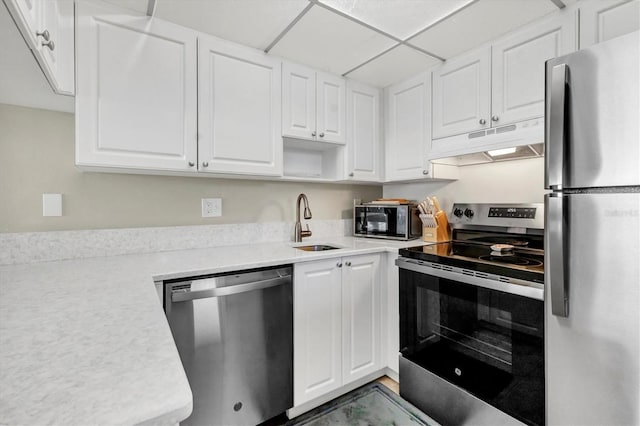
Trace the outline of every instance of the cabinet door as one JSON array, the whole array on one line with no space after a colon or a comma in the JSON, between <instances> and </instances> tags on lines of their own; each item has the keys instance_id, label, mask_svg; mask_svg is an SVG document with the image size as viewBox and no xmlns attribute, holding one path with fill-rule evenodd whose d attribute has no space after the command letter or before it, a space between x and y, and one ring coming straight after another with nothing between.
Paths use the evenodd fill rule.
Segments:
<instances>
[{"instance_id":1,"label":"cabinet door","mask_svg":"<svg viewBox=\"0 0 640 426\"><path fill-rule=\"evenodd\" d=\"M42 3L46 0L4 0L6 5L13 18L30 48L35 50L39 44L39 38L42 37L35 34L42 31L40 23Z\"/></svg>"},{"instance_id":2,"label":"cabinet door","mask_svg":"<svg viewBox=\"0 0 640 426\"><path fill-rule=\"evenodd\" d=\"M279 61L259 51L218 39L202 36L198 39L198 146L199 170L206 172L281 176L283 150L281 132L281 66Z\"/></svg>"},{"instance_id":3,"label":"cabinet door","mask_svg":"<svg viewBox=\"0 0 640 426\"><path fill-rule=\"evenodd\" d=\"M289 137L314 139L316 135L316 78L314 70L295 64L285 62L283 65L282 126L282 134Z\"/></svg>"},{"instance_id":4,"label":"cabinet door","mask_svg":"<svg viewBox=\"0 0 640 426\"><path fill-rule=\"evenodd\" d=\"M317 140L338 143L346 143L346 124L345 109L346 87L344 78L324 73L317 72L316 89L317 102L316 104Z\"/></svg>"},{"instance_id":5,"label":"cabinet door","mask_svg":"<svg viewBox=\"0 0 640 426\"><path fill-rule=\"evenodd\" d=\"M580 2L580 49L584 48L640 29L640 0L589 0Z\"/></svg>"},{"instance_id":6,"label":"cabinet door","mask_svg":"<svg viewBox=\"0 0 640 426\"><path fill-rule=\"evenodd\" d=\"M341 269L336 265L341 263L340 258L326 261L299 263L294 266L294 405L296 406L342 386L341 373L342 368L341 281Z\"/></svg>"},{"instance_id":7,"label":"cabinet door","mask_svg":"<svg viewBox=\"0 0 640 426\"><path fill-rule=\"evenodd\" d=\"M571 10L558 12L549 18L535 23L524 30L512 34L492 44L492 112L491 117L492 127L544 116L545 79L545 60L573 52L577 49L576 34L577 13Z\"/></svg>"},{"instance_id":8,"label":"cabinet door","mask_svg":"<svg viewBox=\"0 0 640 426\"><path fill-rule=\"evenodd\" d=\"M430 98L430 73L423 73L409 80L385 89L385 153L385 181L391 181L413 179L428 177L428 171L426 156L430 142L430 125L431 121Z\"/></svg>"},{"instance_id":9,"label":"cabinet door","mask_svg":"<svg viewBox=\"0 0 640 426\"><path fill-rule=\"evenodd\" d=\"M469 132L490 126L490 91L491 79L490 48L483 48L476 51L448 61L440 68L433 72L433 139L440 138Z\"/></svg>"},{"instance_id":10,"label":"cabinet door","mask_svg":"<svg viewBox=\"0 0 640 426\"><path fill-rule=\"evenodd\" d=\"M59 94L73 95L75 91L74 82L74 29L73 25L74 13L74 2L66 0L6 0L5 2L13 18L30 48L33 52L35 58L54 91Z\"/></svg>"},{"instance_id":11,"label":"cabinet door","mask_svg":"<svg viewBox=\"0 0 640 426\"><path fill-rule=\"evenodd\" d=\"M76 163L81 166L163 170L195 171L197 158L196 37L193 31L158 19L141 16L124 15L111 8L80 2L76 6L77 17L76 38L77 93L76 98Z\"/></svg>"},{"instance_id":12,"label":"cabinet door","mask_svg":"<svg viewBox=\"0 0 640 426\"><path fill-rule=\"evenodd\" d=\"M348 149L347 172L350 179L364 181L380 181L381 177L380 110L380 90L351 80L347 84L347 143Z\"/></svg>"},{"instance_id":13,"label":"cabinet door","mask_svg":"<svg viewBox=\"0 0 640 426\"><path fill-rule=\"evenodd\" d=\"M46 0L42 3L42 12L41 27L49 32L50 39L47 43L43 38L39 36L39 49L42 56L41 66L54 91L60 94L74 95L75 91L74 82L74 66L73 62L74 48L73 3L66 0Z\"/></svg>"},{"instance_id":14,"label":"cabinet door","mask_svg":"<svg viewBox=\"0 0 640 426\"><path fill-rule=\"evenodd\" d=\"M343 359L342 377L344 385L365 376L382 368L381 355L381 335L380 318L381 314L380 295L380 255L365 255L359 256L347 257L343 259L342 289Z\"/></svg>"}]
</instances>

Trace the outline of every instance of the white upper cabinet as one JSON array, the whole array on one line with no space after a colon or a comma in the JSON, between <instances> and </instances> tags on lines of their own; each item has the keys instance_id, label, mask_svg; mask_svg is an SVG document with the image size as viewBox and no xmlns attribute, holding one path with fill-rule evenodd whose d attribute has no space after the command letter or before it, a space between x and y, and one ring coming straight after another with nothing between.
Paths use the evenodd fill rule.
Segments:
<instances>
[{"instance_id":1,"label":"white upper cabinet","mask_svg":"<svg viewBox=\"0 0 640 426\"><path fill-rule=\"evenodd\" d=\"M576 50L576 18L573 10L566 13L560 12L547 19L539 21L534 26L499 40L492 45L492 75L491 117L492 127L544 116L545 74L545 60L570 53Z\"/></svg>"},{"instance_id":2,"label":"white upper cabinet","mask_svg":"<svg viewBox=\"0 0 640 426\"><path fill-rule=\"evenodd\" d=\"M429 148L430 138L431 110L431 94L430 73L424 73L396 85L385 88L385 181L396 181L416 179L429 177L430 168L425 158Z\"/></svg>"},{"instance_id":3,"label":"white upper cabinet","mask_svg":"<svg viewBox=\"0 0 640 426\"><path fill-rule=\"evenodd\" d=\"M79 166L138 169L143 170L195 171L197 159L197 129L196 32L161 20L123 14L116 9L78 1L76 5L77 21L76 25L77 43L76 55L77 73L76 116L76 161Z\"/></svg>"},{"instance_id":4,"label":"white upper cabinet","mask_svg":"<svg viewBox=\"0 0 640 426\"><path fill-rule=\"evenodd\" d=\"M215 38L202 35L198 37L198 169L204 172L282 176L283 149L281 131L281 66L279 61L257 50L238 45Z\"/></svg>"},{"instance_id":5,"label":"white upper cabinet","mask_svg":"<svg viewBox=\"0 0 640 426\"><path fill-rule=\"evenodd\" d=\"M439 138L489 127L491 80L491 60L489 48L483 48L465 55L449 60L440 68L433 72L433 138Z\"/></svg>"},{"instance_id":6,"label":"white upper cabinet","mask_svg":"<svg viewBox=\"0 0 640 426\"><path fill-rule=\"evenodd\" d=\"M348 149L347 164L347 171L348 179L360 181L380 181L382 177L381 162L380 123L380 90L360 83L350 79L347 83L347 145Z\"/></svg>"},{"instance_id":7,"label":"white upper cabinet","mask_svg":"<svg viewBox=\"0 0 640 426\"><path fill-rule=\"evenodd\" d=\"M283 135L292 137L312 139L317 135L316 130L316 80L315 71L309 68L286 62L283 65L283 106L282 115L283 119L282 128Z\"/></svg>"},{"instance_id":8,"label":"white upper cabinet","mask_svg":"<svg viewBox=\"0 0 640 426\"><path fill-rule=\"evenodd\" d=\"M42 15L43 0L6 0L5 3L14 19L28 43L30 48L35 48L39 43L39 39L42 35L43 30L40 26L40 18Z\"/></svg>"},{"instance_id":9,"label":"white upper cabinet","mask_svg":"<svg viewBox=\"0 0 640 426\"><path fill-rule=\"evenodd\" d=\"M71 95L75 94L74 67L74 5L72 1L64 0L6 0L5 2L13 18L25 39L53 90L58 94Z\"/></svg>"},{"instance_id":10,"label":"white upper cabinet","mask_svg":"<svg viewBox=\"0 0 640 426\"><path fill-rule=\"evenodd\" d=\"M437 139L540 117L544 115L544 65L546 60L576 51L576 10L563 10L493 42L492 47L484 47L448 61L441 67L433 72L433 138Z\"/></svg>"},{"instance_id":11,"label":"white upper cabinet","mask_svg":"<svg viewBox=\"0 0 640 426\"><path fill-rule=\"evenodd\" d=\"M580 13L580 48L584 48L640 29L640 0L584 0L579 3Z\"/></svg>"},{"instance_id":12,"label":"white upper cabinet","mask_svg":"<svg viewBox=\"0 0 640 426\"><path fill-rule=\"evenodd\" d=\"M316 106L317 122L317 134L318 140L323 141L337 143L346 143L346 135L345 103L346 95L346 83L344 78L321 72L316 72L316 78L317 100Z\"/></svg>"},{"instance_id":13,"label":"white upper cabinet","mask_svg":"<svg viewBox=\"0 0 640 426\"><path fill-rule=\"evenodd\" d=\"M282 135L286 137L300 138L333 143L346 143L345 105L346 91L346 86L344 78L321 72L299 65L285 62L283 66Z\"/></svg>"}]
</instances>

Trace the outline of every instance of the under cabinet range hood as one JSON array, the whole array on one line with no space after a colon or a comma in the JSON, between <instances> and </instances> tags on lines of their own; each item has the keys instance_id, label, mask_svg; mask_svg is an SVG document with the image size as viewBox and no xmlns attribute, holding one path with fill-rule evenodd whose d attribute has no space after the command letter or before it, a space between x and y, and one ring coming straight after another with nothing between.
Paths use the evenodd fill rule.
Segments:
<instances>
[{"instance_id":1,"label":"under cabinet range hood","mask_svg":"<svg viewBox=\"0 0 640 426\"><path fill-rule=\"evenodd\" d=\"M434 163L461 166L509 160L540 157L544 156L544 117L539 118L464 134L438 139L432 141L432 148L427 158Z\"/></svg>"}]
</instances>

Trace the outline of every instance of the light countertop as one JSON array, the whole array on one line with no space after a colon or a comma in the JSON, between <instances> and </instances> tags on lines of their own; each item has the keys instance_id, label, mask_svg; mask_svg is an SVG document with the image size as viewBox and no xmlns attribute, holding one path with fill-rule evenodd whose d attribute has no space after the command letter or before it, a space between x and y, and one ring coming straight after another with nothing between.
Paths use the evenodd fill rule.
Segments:
<instances>
[{"instance_id":1,"label":"light countertop","mask_svg":"<svg viewBox=\"0 0 640 426\"><path fill-rule=\"evenodd\" d=\"M344 237L298 243L267 243L82 259L0 266L0 424L131 424L144 422L174 424L189 416L192 408L191 391L154 285L154 281L352 255L390 251L395 253L399 248L425 244L420 240L404 242ZM305 252L292 246L317 243L337 245L341 249L322 252Z\"/></svg>"}]
</instances>

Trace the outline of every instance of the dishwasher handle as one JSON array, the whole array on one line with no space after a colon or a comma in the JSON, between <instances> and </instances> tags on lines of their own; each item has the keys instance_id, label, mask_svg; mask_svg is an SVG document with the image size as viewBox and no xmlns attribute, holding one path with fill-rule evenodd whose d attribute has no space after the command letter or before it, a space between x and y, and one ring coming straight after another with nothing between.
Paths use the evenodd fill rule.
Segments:
<instances>
[{"instance_id":1,"label":"dishwasher handle","mask_svg":"<svg viewBox=\"0 0 640 426\"><path fill-rule=\"evenodd\" d=\"M279 277L230 286L196 291L192 292L188 291L184 292L183 291L172 293L171 298L171 302L182 302L205 298L219 297L237 294L264 289L280 285L283 285L291 282L291 275Z\"/></svg>"}]
</instances>

